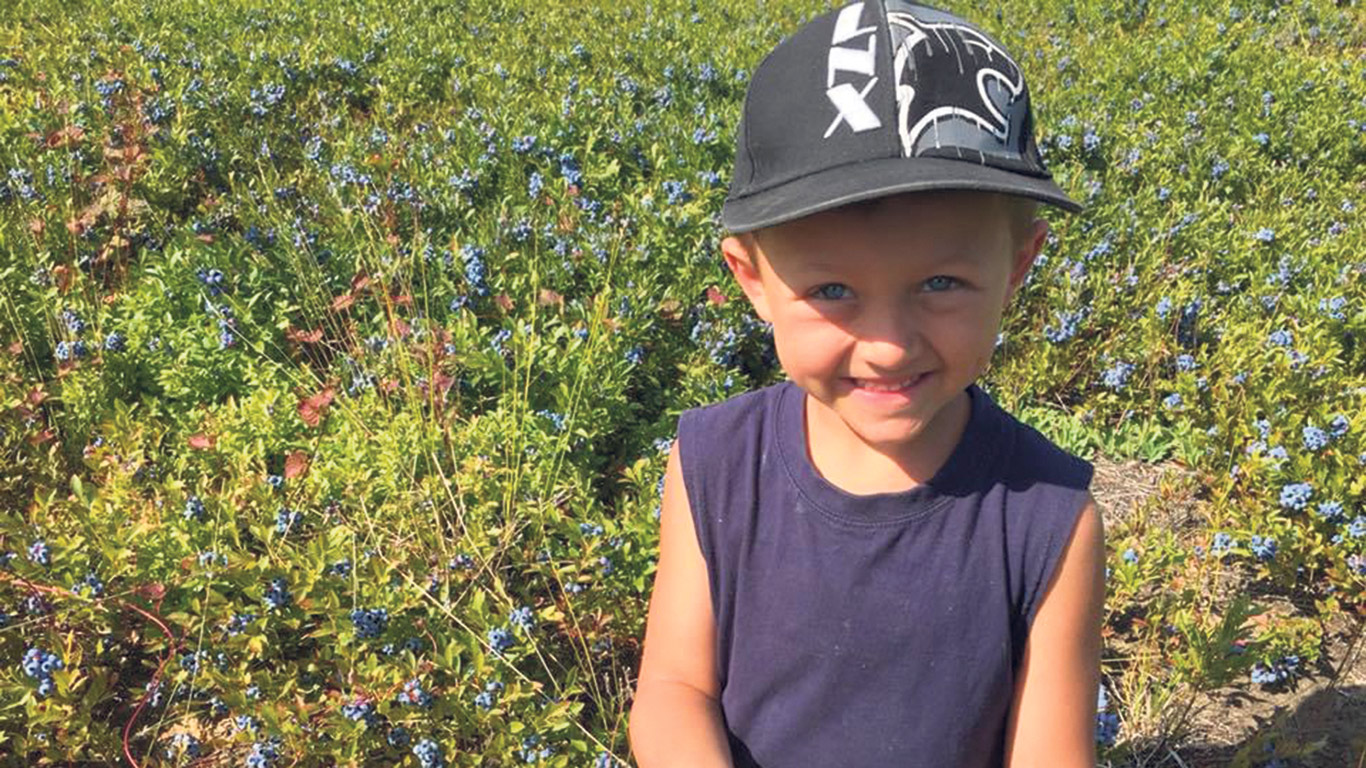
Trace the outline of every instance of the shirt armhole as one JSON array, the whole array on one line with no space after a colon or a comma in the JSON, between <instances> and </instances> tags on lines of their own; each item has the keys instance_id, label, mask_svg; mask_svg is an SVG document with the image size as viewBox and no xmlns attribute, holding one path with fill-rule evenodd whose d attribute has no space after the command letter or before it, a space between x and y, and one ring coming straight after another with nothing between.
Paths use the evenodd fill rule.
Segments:
<instances>
[{"instance_id":1,"label":"shirt armhole","mask_svg":"<svg viewBox=\"0 0 1366 768\"><path fill-rule=\"evenodd\" d=\"M1073 501L1071 514L1063 519L1070 521L1065 525L1051 526L1044 550L1044 557L1038 579L1033 586L1032 591L1027 601L1023 619L1024 632L1027 639L1039 607L1043 601L1061 560L1062 553L1078 523L1082 512L1086 505L1088 489L1084 489L1075 494L1069 494L1068 498Z\"/></svg>"},{"instance_id":2,"label":"shirt armhole","mask_svg":"<svg viewBox=\"0 0 1366 768\"><path fill-rule=\"evenodd\" d=\"M702 492L697 483L701 469L696 464L690 448L683 447L693 445L692 436L696 412L686 411L679 417L676 435L672 450L679 451L679 459L685 494L689 505L695 535L708 568L709 580L713 581L712 576L714 568L713 553L704 526L706 518ZM713 598L715 593L713 583Z\"/></svg>"}]
</instances>

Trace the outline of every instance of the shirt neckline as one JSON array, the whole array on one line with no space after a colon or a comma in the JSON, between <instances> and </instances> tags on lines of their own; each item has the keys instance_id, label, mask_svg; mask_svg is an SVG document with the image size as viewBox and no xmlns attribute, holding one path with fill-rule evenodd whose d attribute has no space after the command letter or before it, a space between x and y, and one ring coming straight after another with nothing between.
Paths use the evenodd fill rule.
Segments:
<instances>
[{"instance_id":1,"label":"shirt neckline","mask_svg":"<svg viewBox=\"0 0 1366 768\"><path fill-rule=\"evenodd\" d=\"M970 415L963 434L945 462L928 482L904 491L857 495L839 488L819 474L806 452L805 392L789 378L778 387L775 439L788 474L802 496L823 514L836 522L859 526L876 526L903 523L926 516L962 497L979 490L983 479L995 463L1001 443L999 426L993 418L991 397L972 382L966 389L970 400Z\"/></svg>"}]
</instances>

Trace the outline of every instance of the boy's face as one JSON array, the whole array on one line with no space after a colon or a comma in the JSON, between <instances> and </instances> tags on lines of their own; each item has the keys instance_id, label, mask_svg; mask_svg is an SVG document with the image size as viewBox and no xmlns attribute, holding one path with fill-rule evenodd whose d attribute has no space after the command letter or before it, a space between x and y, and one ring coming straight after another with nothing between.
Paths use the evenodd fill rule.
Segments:
<instances>
[{"instance_id":1,"label":"boy's face","mask_svg":"<svg viewBox=\"0 0 1366 768\"><path fill-rule=\"evenodd\" d=\"M726 260L759 316L772 324L777 356L788 376L874 451L915 464L915 457L931 454L953 408L966 418L964 389L983 373L993 352L1003 312L1039 252L1047 232L1047 224L1037 219L1025 239L1012 234L1003 199L973 192L896 195L862 210L844 208L813 214L749 236L728 237L721 243ZM905 393L870 392L859 380L870 379L890 385L920 377Z\"/></svg>"}]
</instances>

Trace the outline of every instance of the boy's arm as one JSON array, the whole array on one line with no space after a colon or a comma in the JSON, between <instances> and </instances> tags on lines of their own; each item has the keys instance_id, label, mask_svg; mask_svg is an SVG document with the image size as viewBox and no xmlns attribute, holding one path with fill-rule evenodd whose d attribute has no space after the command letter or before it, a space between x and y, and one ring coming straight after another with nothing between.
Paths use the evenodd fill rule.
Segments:
<instances>
[{"instance_id":1,"label":"boy's arm","mask_svg":"<svg viewBox=\"0 0 1366 768\"><path fill-rule=\"evenodd\" d=\"M628 725L628 740L640 768L666 768L671 765L690 768L731 768L732 764L719 704L719 683L715 669L715 631L706 564L700 548L682 478L679 443L676 439L667 464L661 505L659 559L648 613L642 662Z\"/></svg>"},{"instance_id":2,"label":"boy's arm","mask_svg":"<svg viewBox=\"0 0 1366 768\"><path fill-rule=\"evenodd\" d=\"M1095 764L1095 717L1099 684L1105 578L1104 522L1090 494L1034 619L1027 639L1006 732L1005 768L1094 768Z\"/></svg>"}]
</instances>

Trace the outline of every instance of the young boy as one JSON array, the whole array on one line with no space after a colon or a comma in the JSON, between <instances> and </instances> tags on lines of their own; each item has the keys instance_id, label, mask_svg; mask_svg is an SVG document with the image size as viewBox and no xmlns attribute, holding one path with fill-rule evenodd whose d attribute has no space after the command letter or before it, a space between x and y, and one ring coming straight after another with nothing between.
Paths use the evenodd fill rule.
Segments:
<instances>
[{"instance_id":1,"label":"young boy","mask_svg":"<svg viewBox=\"0 0 1366 768\"><path fill-rule=\"evenodd\" d=\"M628 736L641 768L672 766L1019 768L1092 768L1105 578L1102 521L1089 491L1092 468L1003 411L974 382L988 366L1004 311L1043 245L1048 225L1034 216L1039 202L1080 210L1049 178L1034 142L1029 97L1019 68L998 44L962 18L897 0L852 3L809 22L768 56L753 75L741 118L731 191L723 209L724 257L759 316L770 323L786 381L683 413L664 479L659 560Z\"/></svg>"}]
</instances>

